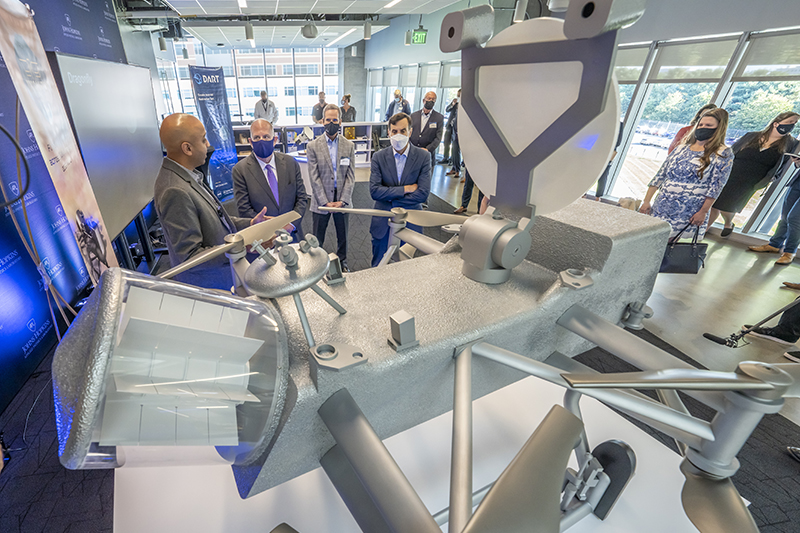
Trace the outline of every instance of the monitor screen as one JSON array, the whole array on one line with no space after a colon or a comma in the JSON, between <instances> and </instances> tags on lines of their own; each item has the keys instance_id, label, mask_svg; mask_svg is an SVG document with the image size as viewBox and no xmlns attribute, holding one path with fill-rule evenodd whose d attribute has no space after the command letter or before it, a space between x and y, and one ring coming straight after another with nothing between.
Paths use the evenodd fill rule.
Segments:
<instances>
[{"instance_id":1,"label":"monitor screen","mask_svg":"<svg viewBox=\"0 0 800 533\"><path fill-rule=\"evenodd\" d=\"M153 186L163 158L150 70L142 67L55 53L48 54L78 142L95 196L109 234L114 239L153 198Z\"/></svg>"}]
</instances>

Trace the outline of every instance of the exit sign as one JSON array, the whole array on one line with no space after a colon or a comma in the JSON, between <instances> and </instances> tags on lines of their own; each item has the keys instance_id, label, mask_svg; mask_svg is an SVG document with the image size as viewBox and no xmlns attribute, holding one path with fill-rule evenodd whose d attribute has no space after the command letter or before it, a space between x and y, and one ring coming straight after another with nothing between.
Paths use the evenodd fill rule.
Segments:
<instances>
[{"instance_id":1,"label":"exit sign","mask_svg":"<svg viewBox=\"0 0 800 533\"><path fill-rule=\"evenodd\" d=\"M422 29L413 30L412 39L412 44L426 44L427 34L427 30Z\"/></svg>"}]
</instances>

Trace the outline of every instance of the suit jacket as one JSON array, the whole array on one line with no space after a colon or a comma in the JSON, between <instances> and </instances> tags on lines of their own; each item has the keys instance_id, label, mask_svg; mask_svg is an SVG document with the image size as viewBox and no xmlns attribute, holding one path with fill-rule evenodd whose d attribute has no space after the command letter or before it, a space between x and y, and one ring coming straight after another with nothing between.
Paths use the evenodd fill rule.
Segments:
<instances>
[{"instance_id":1,"label":"suit jacket","mask_svg":"<svg viewBox=\"0 0 800 533\"><path fill-rule=\"evenodd\" d=\"M338 137L337 178L337 197L334 201L334 183L333 166L327 144L327 134L322 134L307 144L308 169L311 188L311 211L315 213L325 213L318 208L329 202L342 201L348 205L352 205L352 194L355 181L355 144L339 133ZM349 158L350 162L347 167L342 166L340 161L344 158Z\"/></svg>"},{"instance_id":2,"label":"suit jacket","mask_svg":"<svg viewBox=\"0 0 800 533\"><path fill-rule=\"evenodd\" d=\"M226 235L249 226L250 222L249 218L230 217L224 210L215 195L194 179L187 170L168 158L164 158L154 186L154 204L163 228L171 264L174 267L206 249L223 243ZM228 260L224 255L201 266L196 267L178 276L179 280L204 287L221 288L230 287L232 280Z\"/></svg>"},{"instance_id":3,"label":"suit jacket","mask_svg":"<svg viewBox=\"0 0 800 533\"><path fill-rule=\"evenodd\" d=\"M390 117L397 113L402 112L411 115L410 105L408 101L404 99L398 104L393 98L387 109L385 120L388 121Z\"/></svg>"},{"instance_id":4,"label":"suit jacket","mask_svg":"<svg viewBox=\"0 0 800 533\"><path fill-rule=\"evenodd\" d=\"M420 110L411 114L411 125L412 129L410 142L414 145L432 152L436 150L440 143L444 132L444 116L436 111L431 109L428 121L423 129L421 125L422 117L422 111Z\"/></svg>"},{"instance_id":5,"label":"suit jacket","mask_svg":"<svg viewBox=\"0 0 800 533\"><path fill-rule=\"evenodd\" d=\"M406 209L421 209L421 203L426 201L430 190L431 174L431 161L430 154L426 151L409 143L408 148L408 155L401 179L398 180L393 148L390 146L380 150L374 154L371 164L370 187L371 196L375 202L374 209L389 210L394 207L402 207ZM388 219L384 217L373 217L370 230L372 236L376 239L384 238L388 232ZM404 191L404 185L418 184L417 190L407 195Z\"/></svg>"},{"instance_id":6,"label":"suit jacket","mask_svg":"<svg viewBox=\"0 0 800 533\"><path fill-rule=\"evenodd\" d=\"M278 216L293 210L303 217L308 201L299 165L291 156L278 152L273 152L277 171L278 191L280 206L276 203L266 177L255 155L251 154L236 164L232 171L235 198L239 215L245 217L255 217L263 208L267 206L267 216Z\"/></svg>"}]
</instances>

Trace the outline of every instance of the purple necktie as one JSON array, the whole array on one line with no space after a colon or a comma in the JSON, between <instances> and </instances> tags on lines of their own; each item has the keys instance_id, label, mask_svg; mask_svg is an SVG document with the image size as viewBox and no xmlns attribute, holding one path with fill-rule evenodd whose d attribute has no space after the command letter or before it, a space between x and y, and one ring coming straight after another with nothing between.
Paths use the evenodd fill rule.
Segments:
<instances>
[{"instance_id":1,"label":"purple necktie","mask_svg":"<svg viewBox=\"0 0 800 533\"><path fill-rule=\"evenodd\" d=\"M269 185L276 203L280 210L280 203L278 191L278 185L276 177L270 165L266 165L268 180Z\"/></svg>"}]
</instances>

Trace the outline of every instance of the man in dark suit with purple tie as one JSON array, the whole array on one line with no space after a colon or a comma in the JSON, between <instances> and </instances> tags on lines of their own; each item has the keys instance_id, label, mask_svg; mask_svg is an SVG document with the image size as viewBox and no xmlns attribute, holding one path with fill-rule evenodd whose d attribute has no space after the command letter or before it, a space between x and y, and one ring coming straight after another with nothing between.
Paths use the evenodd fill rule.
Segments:
<instances>
[{"instance_id":1,"label":"man in dark suit with purple tie","mask_svg":"<svg viewBox=\"0 0 800 533\"><path fill-rule=\"evenodd\" d=\"M371 164L370 187L371 196L375 202L375 209L390 210L394 207L401 207L407 209L421 209L421 204L426 201L430 190L431 160L429 152L410 143L409 139L412 133L411 118L406 113L397 113L389 119L389 134L391 145L374 153ZM373 217L370 230L372 237L373 250L372 267L378 265L388 249L389 232L388 219L384 217ZM409 229L420 231L417 226L407 225Z\"/></svg>"},{"instance_id":2,"label":"man in dark suit with purple tie","mask_svg":"<svg viewBox=\"0 0 800 533\"><path fill-rule=\"evenodd\" d=\"M308 201L299 165L292 157L274 150L275 137L272 125L264 119L258 119L251 124L249 141L253 150L251 154L234 166L232 173L235 199L239 215L243 217L252 217L251 213L257 213L265 207L267 219L278 216L293 210L303 217ZM290 224L285 228L297 238L295 227Z\"/></svg>"}]
</instances>

